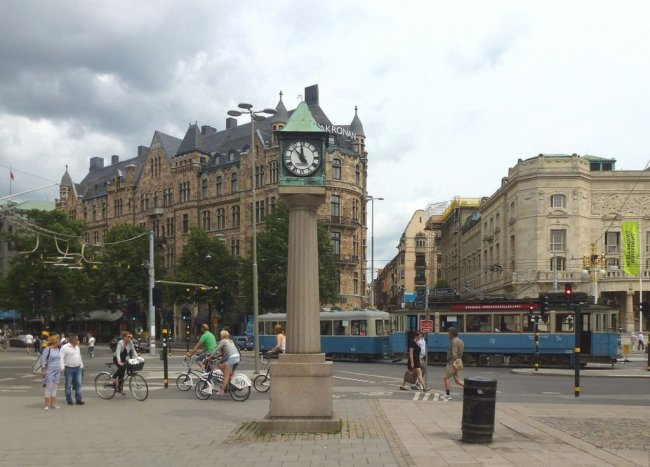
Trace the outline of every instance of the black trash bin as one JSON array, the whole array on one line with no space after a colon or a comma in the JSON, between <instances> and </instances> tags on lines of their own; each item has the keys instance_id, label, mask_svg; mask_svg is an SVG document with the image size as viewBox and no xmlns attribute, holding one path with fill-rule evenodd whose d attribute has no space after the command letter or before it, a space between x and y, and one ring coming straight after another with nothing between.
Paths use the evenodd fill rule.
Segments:
<instances>
[{"instance_id":1,"label":"black trash bin","mask_svg":"<svg viewBox=\"0 0 650 467\"><path fill-rule=\"evenodd\" d=\"M462 421L462 441L469 443L478 443L487 444L492 442L494 429L495 411L497 381L492 379L477 376L468 378L464 380L463 414Z\"/></svg>"}]
</instances>

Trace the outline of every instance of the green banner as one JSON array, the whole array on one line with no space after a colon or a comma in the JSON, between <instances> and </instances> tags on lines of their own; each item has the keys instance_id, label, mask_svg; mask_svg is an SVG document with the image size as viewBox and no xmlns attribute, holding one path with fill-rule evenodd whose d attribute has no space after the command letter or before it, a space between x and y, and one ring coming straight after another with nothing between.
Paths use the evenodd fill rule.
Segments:
<instances>
[{"instance_id":1,"label":"green banner","mask_svg":"<svg viewBox=\"0 0 650 467\"><path fill-rule=\"evenodd\" d=\"M638 228L638 223L634 221L630 221L622 223L623 265L623 272L629 275L638 275L640 270L639 264L640 262L640 250Z\"/></svg>"}]
</instances>

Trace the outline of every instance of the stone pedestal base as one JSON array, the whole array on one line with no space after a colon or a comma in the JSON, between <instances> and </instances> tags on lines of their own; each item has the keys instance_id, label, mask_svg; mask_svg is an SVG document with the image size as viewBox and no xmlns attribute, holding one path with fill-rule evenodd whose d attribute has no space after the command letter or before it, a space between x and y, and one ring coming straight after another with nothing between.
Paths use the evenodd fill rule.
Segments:
<instances>
[{"instance_id":1,"label":"stone pedestal base","mask_svg":"<svg viewBox=\"0 0 650 467\"><path fill-rule=\"evenodd\" d=\"M264 433L293 432L337 432L340 428L340 421L333 417L332 384L333 367L331 362L325 362L325 354L282 354L277 363L272 364L271 372L272 378L270 398L270 412L260 423L260 431Z\"/></svg>"}]
</instances>

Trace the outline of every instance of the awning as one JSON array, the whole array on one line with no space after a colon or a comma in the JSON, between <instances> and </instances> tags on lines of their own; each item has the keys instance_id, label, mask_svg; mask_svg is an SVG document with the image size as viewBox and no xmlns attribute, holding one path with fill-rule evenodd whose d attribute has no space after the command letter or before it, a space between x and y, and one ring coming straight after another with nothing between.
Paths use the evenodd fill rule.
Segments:
<instances>
[{"instance_id":1,"label":"awning","mask_svg":"<svg viewBox=\"0 0 650 467\"><path fill-rule=\"evenodd\" d=\"M123 314L120 310L93 310L88 312L82 313L75 319L70 320L73 321L98 321L113 322L118 320L122 318Z\"/></svg>"},{"instance_id":2,"label":"awning","mask_svg":"<svg viewBox=\"0 0 650 467\"><path fill-rule=\"evenodd\" d=\"M0 310L0 319L13 319L22 318L22 314L19 312L15 310Z\"/></svg>"}]
</instances>

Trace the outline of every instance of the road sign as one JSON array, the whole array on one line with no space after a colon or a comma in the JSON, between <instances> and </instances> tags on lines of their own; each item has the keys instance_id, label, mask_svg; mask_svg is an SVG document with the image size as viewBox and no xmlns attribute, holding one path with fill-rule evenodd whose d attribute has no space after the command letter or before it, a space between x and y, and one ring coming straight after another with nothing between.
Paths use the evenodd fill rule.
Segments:
<instances>
[{"instance_id":1,"label":"road sign","mask_svg":"<svg viewBox=\"0 0 650 467\"><path fill-rule=\"evenodd\" d=\"M433 320L421 320L420 323L420 331L423 332L433 332Z\"/></svg>"}]
</instances>

